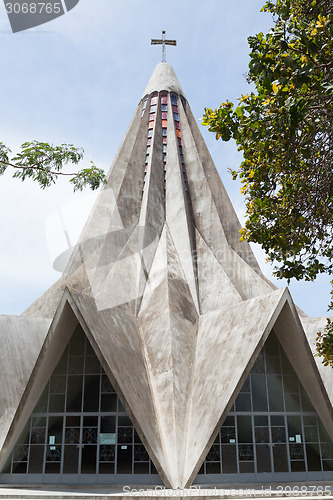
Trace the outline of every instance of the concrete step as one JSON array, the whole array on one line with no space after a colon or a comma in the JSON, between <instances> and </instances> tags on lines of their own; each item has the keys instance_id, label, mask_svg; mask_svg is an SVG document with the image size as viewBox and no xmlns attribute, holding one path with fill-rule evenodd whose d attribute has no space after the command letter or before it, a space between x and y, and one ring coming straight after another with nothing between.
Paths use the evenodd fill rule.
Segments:
<instances>
[{"instance_id":1,"label":"concrete step","mask_svg":"<svg viewBox=\"0 0 333 500\"><path fill-rule=\"evenodd\" d=\"M186 489L169 489L159 486L125 486L75 485L0 485L0 499L20 500L125 500L130 497L139 500L220 500L224 499L241 500L249 498L257 498L263 500L283 498L289 498L295 500L303 500L307 498L314 500L333 499L333 481L323 483L298 483L278 485L274 484L265 484L261 486L257 484L242 484L211 486L213 485L199 485Z\"/></svg>"}]
</instances>

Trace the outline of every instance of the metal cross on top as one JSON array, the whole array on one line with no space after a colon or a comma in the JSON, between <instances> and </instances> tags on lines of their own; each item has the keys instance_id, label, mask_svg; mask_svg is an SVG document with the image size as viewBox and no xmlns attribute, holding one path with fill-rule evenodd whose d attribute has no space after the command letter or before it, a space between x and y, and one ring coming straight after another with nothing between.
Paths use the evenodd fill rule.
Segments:
<instances>
[{"instance_id":1,"label":"metal cross on top","mask_svg":"<svg viewBox=\"0 0 333 500\"><path fill-rule=\"evenodd\" d=\"M166 45L171 45L175 46L177 45L177 41L175 40L167 40L166 37L166 31L162 31L162 39L151 39L151 45L158 45L158 44L162 45L162 62L166 62Z\"/></svg>"}]
</instances>

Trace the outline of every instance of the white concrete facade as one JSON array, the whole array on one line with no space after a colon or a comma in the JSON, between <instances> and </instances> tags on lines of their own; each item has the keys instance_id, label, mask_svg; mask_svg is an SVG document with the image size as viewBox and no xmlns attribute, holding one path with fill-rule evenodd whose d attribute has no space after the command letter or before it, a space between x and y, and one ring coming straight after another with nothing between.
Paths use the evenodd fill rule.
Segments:
<instances>
[{"instance_id":1,"label":"white concrete facade","mask_svg":"<svg viewBox=\"0 0 333 500\"><path fill-rule=\"evenodd\" d=\"M109 174L107 183L101 192L63 276L20 317L0 316L1 365L0 464L6 462L21 431L78 323L83 329L131 419L165 485L175 488L191 485L238 393L273 327L280 343L327 430L333 439L333 384L332 369L321 365L311 352L313 335L325 319L311 319L296 309L288 290L278 290L261 272L248 242L239 242L239 222L172 67L161 62L154 71Z\"/></svg>"}]
</instances>

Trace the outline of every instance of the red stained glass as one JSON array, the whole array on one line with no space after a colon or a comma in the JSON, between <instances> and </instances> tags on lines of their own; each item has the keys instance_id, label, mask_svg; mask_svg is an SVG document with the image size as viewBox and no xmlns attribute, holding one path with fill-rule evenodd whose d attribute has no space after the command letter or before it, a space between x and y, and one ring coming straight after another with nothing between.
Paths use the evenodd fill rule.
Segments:
<instances>
[{"instance_id":1,"label":"red stained glass","mask_svg":"<svg viewBox=\"0 0 333 500\"><path fill-rule=\"evenodd\" d=\"M167 137L163 137L163 144L167 144Z\"/></svg>"},{"instance_id":2,"label":"red stained glass","mask_svg":"<svg viewBox=\"0 0 333 500\"><path fill-rule=\"evenodd\" d=\"M157 95L156 97L152 97L151 101L151 105L153 105L157 104L158 100L158 99Z\"/></svg>"},{"instance_id":3,"label":"red stained glass","mask_svg":"<svg viewBox=\"0 0 333 500\"><path fill-rule=\"evenodd\" d=\"M150 137L147 141L147 145L151 145L152 141L152 140Z\"/></svg>"},{"instance_id":4,"label":"red stained glass","mask_svg":"<svg viewBox=\"0 0 333 500\"><path fill-rule=\"evenodd\" d=\"M179 122L176 121L175 123L176 129L180 129L180 126Z\"/></svg>"},{"instance_id":5,"label":"red stained glass","mask_svg":"<svg viewBox=\"0 0 333 500\"><path fill-rule=\"evenodd\" d=\"M162 120L162 128L167 128L167 120Z\"/></svg>"},{"instance_id":6,"label":"red stained glass","mask_svg":"<svg viewBox=\"0 0 333 500\"><path fill-rule=\"evenodd\" d=\"M182 144L181 138L180 135L179 137L177 133L178 139L178 143L180 147Z\"/></svg>"},{"instance_id":7,"label":"red stained glass","mask_svg":"<svg viewBox=\"0 0 333 500\"><path fill-rule=\"evenodd\" d=\"M167 95L162 95L161 98L161 104L167 104Z\"/></svg>"},{"instance_id":8,"label":"red stained glass","mask_svg":"<svg viewBox=\"0 0 333 500\"><path fill-rule=\"evenodd\" d=\"M156 120L155 119L155 113L151 114L150 115L149 120L152 121Z\"/></svg>"},{"instance_id":9,"label":"red stained glass","mask_svg":"<svg viewBox=\"0 0 333 500\"><path fill-rule=\"evenodd\" d=\"M179 129L177 129L176 132L178 138L180 139L181 137L181 133Z\"/></svg>"},{"instance_id":10,"label":"red stained glass","mask_svg":"<svg viewBox=\"0 0 333 500\"><path fill-rule=\"evenodd\" d=\"M178 112L178 106L173 105L172 107L173 111L174 112L178 114L179 110Z\"/></svg>"},{"instance_id":11,"label":"red stained glass","mask_svg":"<svg viewBox=\"0 0 333 500\"><path fill-rule=\"evenodd\" d=\"M165 120L167 119L167 112L162 112L162 119Z\"/></svg>"},{"instance_id":12,"label":"red stained glass","mask_svg":"<svg viewBox=\"0 0 333 500\"><path fill-rule=\"evenodd\" d=\"M154 125L154 121L150 121L149 124L149 129L152 129Z\"/></svg>"}]
</instances>

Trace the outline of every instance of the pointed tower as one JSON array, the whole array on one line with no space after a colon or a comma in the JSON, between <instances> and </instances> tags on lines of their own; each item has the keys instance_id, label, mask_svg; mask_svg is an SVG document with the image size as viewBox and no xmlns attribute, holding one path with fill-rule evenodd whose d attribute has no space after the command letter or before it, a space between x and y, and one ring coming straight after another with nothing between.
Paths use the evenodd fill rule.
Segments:
<instances>
[{"instance_id":1,"label":"pointed tower","mask_svg":"<svg viewBox=\"0 0 333 500\"><path fill-rule=\"evenodd\" d=\"M103 188L62 277L19 318L7 319L7 329L3 336L8 352L22 341L22 327L32 331L35 339L26 360L20 352L11 368L4 360L2 377L5 387L15 381L5 394L1 433L3 479L10 481L12 476L38 474L94 474L95 482L105 474L108 481L118 481L122 470L136 474L136 456L146 456L146 473L152 473L154 466L165 484L175 488L192 484L228 413L235 410L234 401L249 377L253 380L249 397L254 401L261 389L251 371L258 357L268 356L262 376L269 377L270 356L291 363L294 378L312 403L313 415L333 437L331 369L319 373L302 325L313 327L304 314L297 311L287 290L279 290L263 276L248 243L239 241L239 222L172 67L164 61L156 67L140 102ZM235 437L235 464L234 472L261 472L260 464L247 469L239 465L242 447ZM267 419L272 411L282 412L286 418L287 407L281 403L277 411L273 406L262 409ZM280 395L285 373L273 372ZM289 455L287 470L293 472ZM319 456L322 475L324 458Z\"/></svg>"}]
</instances>

